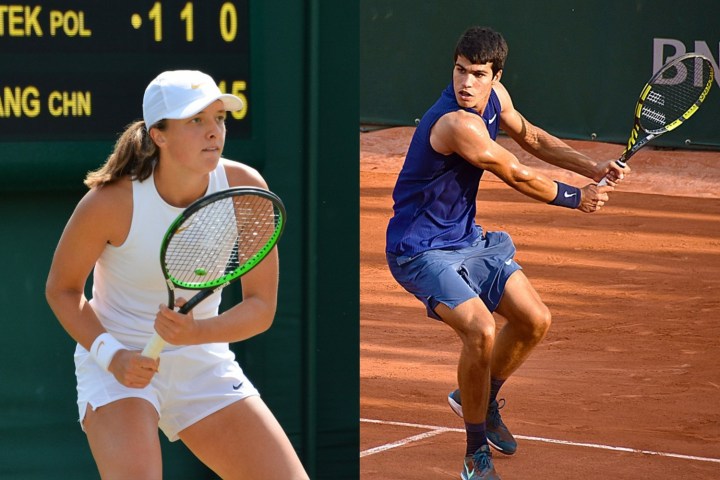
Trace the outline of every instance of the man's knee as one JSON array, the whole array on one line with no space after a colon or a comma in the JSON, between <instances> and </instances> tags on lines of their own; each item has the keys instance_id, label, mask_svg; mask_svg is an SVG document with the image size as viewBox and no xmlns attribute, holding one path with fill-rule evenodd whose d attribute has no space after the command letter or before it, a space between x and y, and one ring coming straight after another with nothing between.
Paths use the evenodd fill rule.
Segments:
<instances>
[{"instance_id":1,"label":"man's knee","mask_svg":"<svg viewBox=\"0 0 720 480\"><path fill-rule=\"evenodd\" d=\"M496 332L495 325L495 319L479 298L474 298L452 309L443 304L439 305L435 310L443 319L443 321L453 328L460 338L465 348L474 351L487 351L491 350L494 342Z\"/></svg>"},{"instance_id":2,"label":"man's knee","mask_svg":"<svg viewBox=\"0 0 720 480\"><path fill-rule=\"evenodd\" d=\"M552 321L552 315L549 309L543 304L529 317L529 321L526 323L527 327L527 334L530 340L538 342L544 338L550 328Z\"/></svg>"},{"instance_id":3,"label":"man's knee","mask_svg":"<svg viewBox=\"0 0 720 480\"><path fill-rule=\"evenodd\" d=\"M494 319L480 318L474 318L467 323L464 329L457 331L460 337L466 350L473 352L478 355L489 354L493 348L496 331Z\"/></svg>"}]
</instances>

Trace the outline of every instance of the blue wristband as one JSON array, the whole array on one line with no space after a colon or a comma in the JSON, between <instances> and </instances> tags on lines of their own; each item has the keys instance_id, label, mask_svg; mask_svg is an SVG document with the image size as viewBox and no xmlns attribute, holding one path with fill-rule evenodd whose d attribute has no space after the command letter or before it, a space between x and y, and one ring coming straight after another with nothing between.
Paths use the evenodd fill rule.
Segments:
<instances>
[{"instance_id":1,"label":"blue wristband","mask_svg":"<svg viewBox=\"0 0 720 480\"><path fill-rule=\"evenodd\" d=\"M548 204L574 209L575 209L581 204L581 191L579 188L556 181L558 188L556 197Z\"/></svg>"}]
</instances>

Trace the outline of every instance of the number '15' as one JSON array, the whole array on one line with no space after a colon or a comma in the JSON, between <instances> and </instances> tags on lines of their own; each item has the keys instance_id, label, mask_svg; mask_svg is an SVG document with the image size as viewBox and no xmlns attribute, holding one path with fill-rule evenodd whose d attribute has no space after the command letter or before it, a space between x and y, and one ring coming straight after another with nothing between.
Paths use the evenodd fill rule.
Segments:
<instances>
[{"instance_id":1,"label":"number '15'","mask_svg":"<svg viewBox=\"0 0 720 480\"><path fill-rule=\"evenodd\" d=\"M230 93L240 98L243 103L243 108L240 110L231 112L232 117L238 120L243 119L247 115L248 107L248 102L247 97L244 93L246 89L246 82L238 80L230 82L230 89L228 92L228 82L222 80L218 82L218 86L221 91L225 93Z\"/></svg>"}]
</instances>

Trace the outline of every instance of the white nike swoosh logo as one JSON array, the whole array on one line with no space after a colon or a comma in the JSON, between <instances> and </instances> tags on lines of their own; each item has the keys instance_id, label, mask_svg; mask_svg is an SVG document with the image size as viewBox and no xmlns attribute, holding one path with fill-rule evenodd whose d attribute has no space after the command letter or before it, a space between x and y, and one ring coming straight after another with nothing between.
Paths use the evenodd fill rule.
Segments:
<instances>
[{"instance_id":1,"label":"white nike swoosh logo","mask_svg":"<svg viewBox=\"0 0 720 480\"><path fill-rule=\"evenodd\" d=\"M570 198L576 195L576 193L574 193L564 192L564 197L566 198Z\"/></svg>"},{"instance_id":2,"label":"white nike swoosh logo","mask_svg":"<svg viewBox=\"0 0 720 480\"><path fill-rule=\"evenodd\" d=\"M488 125L493 123L496 120L497 114L494 114L492 118L488 120Z\"/></svg>"},{"instance_id":3,"label":"white nike swoosh logo","mask_svg":"<svg viewBox=\"0 0 720 480\"><path fill-rule=\"evenodd\" d=\"M504 263L509 266L510 264L511 266L512 260L513 259L509 259L504 262Z\"/></svg>"}]
</instances>

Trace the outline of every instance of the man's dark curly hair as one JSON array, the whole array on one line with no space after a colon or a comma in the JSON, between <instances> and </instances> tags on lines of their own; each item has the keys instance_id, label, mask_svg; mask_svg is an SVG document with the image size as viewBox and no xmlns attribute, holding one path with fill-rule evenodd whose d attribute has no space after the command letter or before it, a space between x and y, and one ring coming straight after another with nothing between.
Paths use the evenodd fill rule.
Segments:
<instances>
[{"instance_id":1,"label":"man's dark curly hair","mask_svg":"<svg viewBox=\"0 0 720 480\"><path fill-rule=\"evenodd\" d=\"M474 26L465 31L458 41L455 51L454 61L456 61L460 55L470 60L473 64L483 64L492 62L492 67L493 74L504 68L504 64L508 53L508 47L506 42L502 35L489 28Z\"/></svg>"}]
</instances>

